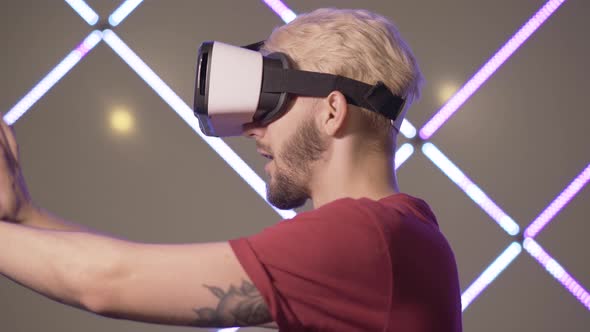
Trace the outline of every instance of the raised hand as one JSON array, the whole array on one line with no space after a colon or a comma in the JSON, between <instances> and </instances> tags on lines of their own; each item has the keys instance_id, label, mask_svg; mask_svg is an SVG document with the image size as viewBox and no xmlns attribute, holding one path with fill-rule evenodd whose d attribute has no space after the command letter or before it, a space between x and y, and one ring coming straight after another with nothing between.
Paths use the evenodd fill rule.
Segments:
<instances>
[{"instance_id":1,"label":"raised hand","mask_svg":"<svg viewBox=\"0 0 590 332\"><path fill-rule=\"evenodd\" d=\"M13 133L10 127L4 122L2 113L0 113L0 152L0 220L21 223L33 212L33 205L19 164L18 155L18 147Z\"/></svg>"}]
</instances>

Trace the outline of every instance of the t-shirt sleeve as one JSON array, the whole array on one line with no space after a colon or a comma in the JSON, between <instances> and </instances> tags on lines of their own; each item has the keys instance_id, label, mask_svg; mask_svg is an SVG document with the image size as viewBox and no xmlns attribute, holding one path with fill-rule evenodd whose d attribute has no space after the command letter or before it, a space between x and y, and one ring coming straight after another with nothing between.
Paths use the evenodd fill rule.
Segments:
<instances>
[{"instance_id":1,"label":"t-shirt sleeve","mask_svg":"<svg viewBox=\"0 0 590 332\"><path fill-rule=\"evenodd\" d=\"M299 331L303 329L366 330L367 321L382 326L385 319L391 276L390 260L380 230L363 211L354 207L355 202L351 199L343 199L328 204L312 211L301 213L294 218L274 225L253 236L230 240L230 244L238 259L264 298L274 319L281 331Z\"/></svg>"}]
</instances>

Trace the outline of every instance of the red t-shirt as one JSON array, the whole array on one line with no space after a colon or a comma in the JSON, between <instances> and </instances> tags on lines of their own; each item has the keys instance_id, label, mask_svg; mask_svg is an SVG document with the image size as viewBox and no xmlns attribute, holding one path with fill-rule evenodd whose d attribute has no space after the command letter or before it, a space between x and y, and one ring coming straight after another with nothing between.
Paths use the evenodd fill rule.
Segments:
<instances>
[{"instance_id":1,"label":"red t-shirt","mask_svg":"<svg viewBox=\"0 0 590 332\"><path fill-rule=\"evenodd\" d=\"M282 332L297 331L352 331L457 332L462 331L459 281L454 256L451 249L439 228L434 214L424 201L405 194L395 194L379 200L343 198L324 205L317 209L301 213L291 220L278 223L253 236L231 240L230 244L238 259L264 298L272 316Z\"/></svg>"}]
</instances>

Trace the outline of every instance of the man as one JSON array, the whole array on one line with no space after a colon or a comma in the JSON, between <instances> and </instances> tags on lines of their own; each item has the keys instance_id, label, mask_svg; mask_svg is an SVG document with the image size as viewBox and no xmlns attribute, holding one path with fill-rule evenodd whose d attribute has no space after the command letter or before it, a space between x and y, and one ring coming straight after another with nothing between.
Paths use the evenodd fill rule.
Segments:
<instances>
[{"instance_id":1,"label":"man","mask_svg":"<svg viewBox=\"0 0 590 332\"><path fill-rule=\"evenodd\" d=\"M393 166L396 138L404 113L393 122L383 116L349 104L342 92L335 90L324 98L296 96L285 114L265 127L252 122L244 126L244 135L255 139L259 152L270 160L265 169L268 175L268 201L282 209L300 207L308 199L312 200L314 209L266 229L256 235L220 243L164 245L134 243L97 234L52 215L32 203L18 162L17 145L10 129L2 122L0 170L0 218L6 222L0 222L0 274L57 301L109 317L165 324L207 327L260 326L279 328L286 331L461 331L460 293L454 257L429 207L421 200L399 192ZM413 55L391 22L369 11L322 9L300 16L288 25L275 29L262 48L261 53L280 52L287 54L297 69L337 74L372 84L382 80L392 92L404 97L408 106L419 94L421 75Z\"/></svg>"}]
</instances>

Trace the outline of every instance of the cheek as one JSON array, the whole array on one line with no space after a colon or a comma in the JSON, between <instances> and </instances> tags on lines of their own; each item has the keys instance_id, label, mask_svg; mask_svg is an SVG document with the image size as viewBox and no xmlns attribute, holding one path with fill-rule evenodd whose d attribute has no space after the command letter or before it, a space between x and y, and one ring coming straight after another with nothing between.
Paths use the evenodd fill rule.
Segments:
<instances>
[{"instance_id":1,"label":"cheek","mask_svg":"<svg viewBox=\"0 0 590 332\"><path fill-rule=\"evenodd\" d=\"M275 159L279 156L283 149L286 141L290 134L288 126L286 126L281 123L273 122L268 126L266 136L269 147Z\"/></svg>"},{"instance_id":2,"label":"cheek","mask_svg":"<svg viewBox=\"0 0 590 332\"><path fill-rule=\"evenodd\" d=\"M284 117L281 118L269 124L267 128L267 134L271 135L270 136L269 138L271 138L275 140L280 139L280 137L285 135L285 131L289 129L288 126L288 121L284 121Z\"/></svg>"}]
</instances>

